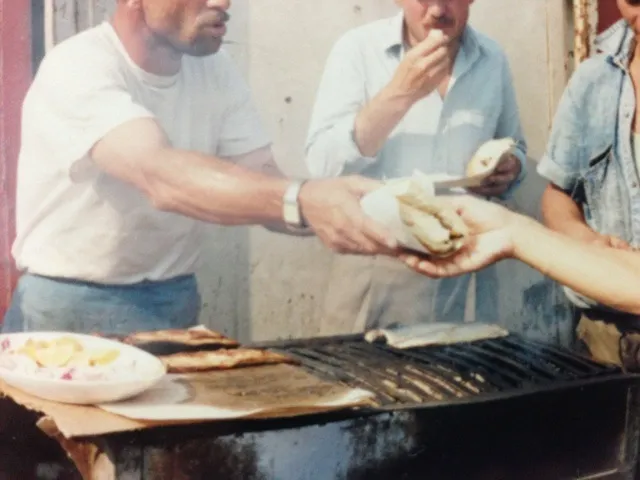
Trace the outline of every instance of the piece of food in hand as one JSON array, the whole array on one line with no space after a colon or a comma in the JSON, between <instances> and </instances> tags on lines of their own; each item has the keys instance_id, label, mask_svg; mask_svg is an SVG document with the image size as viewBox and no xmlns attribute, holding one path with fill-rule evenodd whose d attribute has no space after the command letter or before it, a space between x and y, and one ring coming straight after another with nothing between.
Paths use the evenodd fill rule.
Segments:
<instances>
[{"instance_id":1,"label":"piece of food in hand","mask_svg":"<svg viewBox=\"0 0 640 480\"><path fill-rule=\"evenodd\" d=\"M484 176L491 174L501 159L504 155L513 151L516 144L513 138L503 138L490 140L481 145L467 165L466 173L467 177Z\"/></svg>"},{"instance_id":2,"label":"piece of food in hand","mask_svg":"<svg viewBox=\"0 0 640 480\"><path fill-rule=\"evenodd\" d=\"M436 256L449 256L461 249L465 244L469 233L469 229L457 212L440 198L428 194L416 187L411 187L404 193L397 196L399 204L399 213L402 221L418 241L431 253Z\"/></svg>"}]
</instances>

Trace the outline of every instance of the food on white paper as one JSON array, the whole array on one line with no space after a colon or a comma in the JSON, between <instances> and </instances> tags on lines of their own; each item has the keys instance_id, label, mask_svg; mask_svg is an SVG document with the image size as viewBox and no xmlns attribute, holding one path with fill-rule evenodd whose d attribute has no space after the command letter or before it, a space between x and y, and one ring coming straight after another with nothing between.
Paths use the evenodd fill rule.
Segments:
<instances>
[{"instance_id":1,"label":"food on white paper","mask_svg":"<svg viewBox=\"0 0 640 480\"><path fill-rule=\"evenodd\" d=\"M462 219L455 210L439 198L426 194L422 191L412 191L398 196L400 216L403 222L420 243L430 252L438 256L445 256L455 253L463 247L469 234L469 230Z\"/></svg>"},{"instance_id":2,"label":"food on white paper","mask_svg":"<svg viewBox=\"0 0 640 480\"><path fill-rule=\"evenodd\" d=\"M504 337L510 334L507 330L495 324L475 323L462 324L446 323L433 323L386 329L377 329L366 332L364 339L370 343L385 343L398 349L412 348L431 345L444 345L460 343L466 343L480 340Z\"/></svg>"},{"instance_id":3,"label":"food on white paper","mask_svg":"<svg viewBox=\"0 0 640 480\"><path fill-rule=\"evenodd\" d=\"M489 175L493 172L504 155L513 151L515 147L516 143L513 138L503 138L501 139L493 139L486 142L479 147L467 165L466 172L467 177L485 177Z\"/></svg>"},{"instance_id":4,"label":"food on white paper","mask_svg":"<svg viewBox=\"0 0 640 480\"><path fill-rule=\"evenodd\" d=\"M427 176L417 174L412 177L390 180L381 188L364 196L360 203L365 213L385 227L394 235L400 244L409 249L436 256L448 256L459 250L465 245L468 234L468 230L462 219L454 209L449 206L443 198L435 196L433 184Z\"/></svg>"}]
</instances>

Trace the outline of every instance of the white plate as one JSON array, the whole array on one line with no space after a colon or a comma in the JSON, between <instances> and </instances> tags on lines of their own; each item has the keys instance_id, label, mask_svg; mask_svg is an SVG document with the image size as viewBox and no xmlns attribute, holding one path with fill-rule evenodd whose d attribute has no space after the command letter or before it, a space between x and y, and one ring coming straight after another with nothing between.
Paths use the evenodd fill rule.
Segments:
<instances>
[{"instance_id":1,"label":"white plate","mask_svg":"<svg viewBox=\"0 0 640 480\"><path fill-rule=\"evenodd\" d=\"M132 397L146 391L164 377L167 370L158 358L138 348L100 337L64 332L26 332L22 333L0 335L0 378L11 386L43 399L72 404L94 404L117 401ZM11 369L6 366L16 356L6 353L7 341L11 349L18 348L29 339L38 340L51 340L62 336L75 338L87 349L109 349L114 348L120 350L120 356L108 366L109 374L106 379L91 380L48 378L24 369ZM60 369L47 369L41 368L40 373L44 370L58 373ZM90 368L85 366L85 371Z\"/></svg>"}]
</instances>

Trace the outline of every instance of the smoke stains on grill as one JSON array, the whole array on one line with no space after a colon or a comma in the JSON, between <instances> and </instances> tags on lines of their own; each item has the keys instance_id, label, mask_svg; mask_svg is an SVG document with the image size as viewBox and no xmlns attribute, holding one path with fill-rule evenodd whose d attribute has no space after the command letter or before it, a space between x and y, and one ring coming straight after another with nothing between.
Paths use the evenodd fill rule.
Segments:
<instances>
[{"instance_id":1,"label":"smoke stains on grill","mask_svg":"<svg viewBox=\"0 0 640 480\"><path fill-rule=\"evenodd\" d=\"M379 462L383 458L406 458L414 448L413 438L415 425L411 420L413 414L401 412L401 413L378 416L375 420L366 417L354 420L346 425L341 429L348 435L350 450L351 464L349 468L349 472L365 469ZM354 478L350 472L345 478Z\"/></svg>"},{"instance_id":2,"label":"smoke stains on grill","mask_svg":"<svg viewBox=\"0 0 640 480\"><path fill-rule=\"evenodd\" d=\"M260 471L258 448L255 443L245 439L232 437L215 439L207 441L197 440L177 445L169 445L161 447L149 447L145 449L143 461L144 469L142 478L157 480L192 480L203 479L248 480L268 480L267 476Z\"/></svg>"}]
</instances>

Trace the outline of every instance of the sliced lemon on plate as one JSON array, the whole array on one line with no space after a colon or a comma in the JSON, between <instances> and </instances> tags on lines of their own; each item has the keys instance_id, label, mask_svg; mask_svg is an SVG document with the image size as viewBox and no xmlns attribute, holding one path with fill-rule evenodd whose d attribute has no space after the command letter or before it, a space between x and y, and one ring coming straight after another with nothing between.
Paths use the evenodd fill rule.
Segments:
<instances>
[{"instance_id":1,"label":"sliced lemon on plate","mask_svg":"<svg viewBox=\"0 0 640 480\"><path fill-rule=\"evenodd\" d=\"M74 346L70 344L67 344L59 346L52 345L46 348L35 350L34 356L36 361L40 366L47 367L63 367L69 362L76 352Z\"/></svg>"},{"instance_id":2,"label":"sliced lemon on plate","mask_svg":"<svg viewBox=\"0 0 640 480\"><path fill-rule=\"evenodd\" d=\"M109 364L113 362L118 358L120 354L120 350L116 349L107 349L105 350L99 350L92 353L89 360L89 364L92 366L104 366Z\"/></svg>"}]
</instances>

